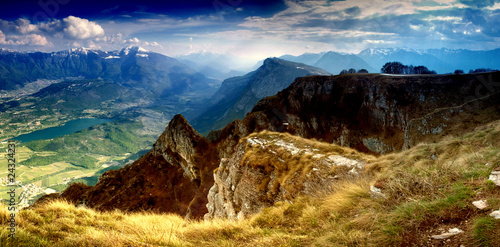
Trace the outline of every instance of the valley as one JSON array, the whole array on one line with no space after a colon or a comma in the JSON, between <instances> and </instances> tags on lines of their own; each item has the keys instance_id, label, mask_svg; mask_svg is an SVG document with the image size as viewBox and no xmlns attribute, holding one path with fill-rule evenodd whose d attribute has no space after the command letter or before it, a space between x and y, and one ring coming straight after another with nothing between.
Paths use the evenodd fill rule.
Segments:
<instances>
[{"instance_id":1,"label":"valley","mask_svg":"<svg viewBox=\"0 0 500 247\"><path fill-rule=\"evenodd\" d=\"M141 156L152 144L165 127L170 117L176 112L184 112L188 115L202 111L204 103L217 87L217 81L209 79L174 59L136 47L128 47L111 53L100 51L90 51L86 49L76 49L51 53L24 53L3 51L0 55L0 67L5 69L0 72L2 87L0 102L0 140L5 141L19 136L22 143L18 143L17 172L18 190L23 192L23 187L37 186L39 192L28 199L31 203L48 189L61 192L72 182L82 182L93 186L101 174L108 170L120 168ZM7 170L6 158L0 164L3 175ZM2 193L7 191L10 187L2 186ZM8 195L4 193L1 195L5 199Z\"/></svg>"},{"instance_id":2,"label":"valley","mask_svg":"<svg viewBox=\"0 0 500 247\"><path fill-rule=\"evenodd\" d=\"M110 123L94 126L89 129L82 130L76 133L45 140L38 140L16 145L16 153L17 164L16 171L16 182L19 182L17 189L20 194L24 186L33 185L40 187L42 191L33 197L29 198L30 203L44 194L43 190L50 189L61 192L72 182L81 182L91 185L95 184L99 176L106 171L112 169L118 169L140 157L141 150L149 148L154 136L140 135L133 135L111 134L118 133L138 131L140 124L128 123ZM0 168L2 172L2 178L7 176L7 160L3 158L6 154L2 152L2 160L0 160ZM11 187L1 186L2 198L6 199L8 195L6 193ZM2 142L1 150L6 150L6 142ZM2 181L2 185L6 185L7 181Z\"/></svg>"}]
</instances>

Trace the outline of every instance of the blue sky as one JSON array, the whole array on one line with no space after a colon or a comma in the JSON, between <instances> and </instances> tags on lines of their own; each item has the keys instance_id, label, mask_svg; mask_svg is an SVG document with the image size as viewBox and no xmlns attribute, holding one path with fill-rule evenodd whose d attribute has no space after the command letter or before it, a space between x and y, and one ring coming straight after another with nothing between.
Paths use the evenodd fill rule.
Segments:
<instances>
[{"instance_id":1,"label":"blue sky","mask_svg":"<svg viewBox=\"0 0 500 247\"><path fill-rule=\"evenodd\" d=\"M53 51L79 47L109 50L117 50L129 45L136 45L171 56L203 51L226 53L256 59L285 54L298 55L307 52L335 51L355 53L367 48L386 47L406 47L419 49L438 48L485 50L500 48L500 0L403 0L340 1L324 0L279 0L275 1L255 0L227 0L149 1L41 0L0 2L0 47L18 50L30 50Z\"/></svg>"}]
</instances>

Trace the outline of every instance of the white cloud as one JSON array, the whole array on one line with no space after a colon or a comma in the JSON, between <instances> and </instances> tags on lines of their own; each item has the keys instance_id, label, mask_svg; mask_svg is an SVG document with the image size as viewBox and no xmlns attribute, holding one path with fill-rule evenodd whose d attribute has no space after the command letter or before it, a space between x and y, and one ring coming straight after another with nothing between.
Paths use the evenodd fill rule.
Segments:
<instances>
[{"instance_id":1,"label":"white cloud","mask_svg":"<svg viewBox=\"0 0 500 247\"><path fill-rule=\"evenodd\" d=\"M63 30L65 37L72 39L86 39L99 37L104 35L104 31L102 27L96 23L88 20L72 16L63 19L64 26L64 30Z\"/></svg>"},{"instance_id":2,"label":"white cloud","mask_svg":"<svg viewBox=\"0 0 500 247\"><path fill-rule=\"evenodd\" d=\"M30 33L34 32L38 30L38 27L35 25L31 24L29 20L20 18L16 22L16 29L18 32L23 34Z\"/></svg>"},{"instance_id":3,"label":"white cloud","mask_svg":"<svg viewBox=\"0 0 500 247\"><path fill-rule=\"evenodd\" d=\"M446 21L456 23L462 22L461 21L464 19L460 17L448 16L436 16L434 17L430 17L422 20L431 21Z\"/></svg>"},{"instance_id":4,"label":"white cloud","mask_svg":"<svg viewBox=\"0 0 500 247\"><path fill-rule=\"evenodd\" d=\"M379 44L394 44L397 42L393 41L379 40L363 40L364 43Z\"/></svg>"},{"instance_id":5,"label":"white cloud","mask_svg":"<svg viewBox=\"0 0 500 247\"><path fill-rule=\"evenodd\" d=\"M46 37L36 34L22 35L16 35L6 36L0 29L0 44L3 45L23 45L42 46L51 45L51 44L46 38Z\"/></svg>"},{"instance_id":6,"label":"white cloud","mask_svg":"<svg viewBox=\"0 0 500 247\"><path fill-rule=\"evenodd\" d=\"M28 45L41 46L51 45L45 37L38 34L30 34L22 37L23 42Z\"/></svg>"},{"instance_id":7,"label":"white cloud","mask_svg":"<svg viewBox=\"0 0 500 247\"><path fill-rule=\"evenodd\" d=\"M32 33L37 31L38 27L35 25L31 24L29 20L21 18L17 19L19 20L14 21L10 21L0 20L0 31L1 29L4 33L23 34Z\"/></svg>"},{"instance_id":8,"label":"white cloud","mask_svg":"<svg viewBox=\"0 0 500 247\"><path fill-rule=\"evenodd\" d=\"M264 18L259 16L253 16L246 18L245 22L242 23L238 26L249 28L255 28L265 30L279 30L294 29L298 26L305 25L312 20L319 22L329 23L327 21L341 21L349 19L353 19L353 16L346 14L345 11L355 8L360 10L354 19L361 20L368 18L374 18L374 20L385 16L390 17L417 14L423 11L432 11L466 7L465 5L458 3L454 0L438 0L440 5L436 6L419 6L412 3L416 1L400 0L395 0L391 1L383 0L359 1L350 0L344 1L333 1L327 4L321 0L286 0L287 9L278 13L271 17ZM457 21L457 17L442 17L437 16L432 20Z\"/></svg>"},{"instance_id":9,"label":"white cloud","mask_svg":"<svg viewBox=\"0 0 500 247\"><path fill-rule=\"evenodd\" d=\"M140 40L136 37L133 38L128 40L128 43L135 44L141 43L140 42Z\"/></svg>"},{"instance_id":10,"label":"white cloud","mask_svg":"<svg viewBox=\"0 0 500 247\"><path fill-rule=\"evenodd\" d=\"M493 10L491 11L495 10L499 10L500 8L500 2L497 2L492 6L487 7L488 10Z\"/></svg>"},{"instance_id":11,"label":"white cloud","mask_svg":"<svg viewBox=\"0 0 500 247\"><path fill-rule=\"evenodd\" d=\"M10 40L8 41L6 40L6 36L2 31L1 29L0 31L0 44L7 45L12 45L13 43L14 42Z\"/></svg>"},{"instance_id":12,"label":"white cloud","mask_svg":"<svg viewBox=\"0 0 500 247\"><path fill-rule=\"evenodd\" d=\"M65 38L79 40L99 37L104 35L104 31L102 27L95 22L73 16L70 16L61 20L54 20L47 22L43 22L36 24L31 24L30 20L21 18L14 21L10 21L0 20L0 30L7 34L18 35L27 35L31 34L46 35L57 37L65 36Z\"/></svg>"}]
</instances>

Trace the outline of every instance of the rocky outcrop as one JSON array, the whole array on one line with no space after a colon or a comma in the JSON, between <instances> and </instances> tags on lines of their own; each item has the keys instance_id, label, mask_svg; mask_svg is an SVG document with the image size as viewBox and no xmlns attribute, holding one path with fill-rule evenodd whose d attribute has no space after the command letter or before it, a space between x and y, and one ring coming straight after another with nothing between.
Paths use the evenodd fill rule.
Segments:
<instances>
[{"instance_id":1,"label":"rocky outcrop","mask_svg":"<svg viewBox=\"0 0 500 247\"><path fill-rule=\"evenodd\" d=\"M192 181L199 181L200 179L199 163L196 156L196 148L207 149L208 145L209 145L205 138L198 133L190 126L185 118L180 115L178 115L173 118L169 124L169 126L158 139L153 147L152 154L155 156L162 156L168 163L180 165L184 171L184 175Z\"/></svg>"},{"instance_id":2,"label":"rocky outcrop","mask_svg":"<svg viewBox=\"0 0 500 247\"><path fill-rule=\"evenodd\" d=\"M208 212L205 216L206 219L215 218L222 218L241 219L259 212L262 208L271 206L275 203L281 201L291 201L301 195L313 195L326 189L339 179L357 175L362 169L365 163L356 152L349 153L343 149L334 145L323 147L313 147L306 141L299 138L294 138L289 135L266 132L253 134L241 141L229 158L221 160L219 167L214 171L214 178L215 182L208 195Z\"/></svg>"}]
</instances>

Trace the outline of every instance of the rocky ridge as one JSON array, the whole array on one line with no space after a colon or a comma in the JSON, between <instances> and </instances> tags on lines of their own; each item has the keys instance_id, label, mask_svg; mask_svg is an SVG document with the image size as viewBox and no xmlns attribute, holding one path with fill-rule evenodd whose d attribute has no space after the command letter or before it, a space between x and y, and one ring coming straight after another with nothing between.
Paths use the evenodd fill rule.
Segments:
<instances>
[{"instance_id":1,"label":"rocky ridge","mask_svg":"<svg viewBox=\"0 0 500 247\"><path fill-rule=\"evenodd\" d=\"M170 122L165 131L154 145L153 149L132 164L118 170L112 170L103 174L95 186L88 186L76 183L67 188L62 194L55 196L55 198L62 197L76 204L82 204L98 210L108 210L119 209L125 211L152 210L159 212L174 212L189 218L200 218L207 212L206 207L208 191L213 184L212 172L219 163L212 145L193 129L181 115L176 115Z\"/></svg>"},{"instance_id":2,"label":"rocky ridge","mask_svg":"<svg viewBox=\"0 0 500 247\"><path fill-rule=\"evenodd\" d=\"M338 179L350 177L354 177L363 170L365 163L361 155L353 150L343 149L337 146L326 144L320 147L314 147L312 142L299 138L295 138L287 134L282 134L267 132L262 132L245 138L238 144L230 157L222 159L220 165L214 172L214 178L215 182L208 194L208 212L204 219L218 218L242 219L259 212L262 208L272 206L275 202L286 201L291 201L299 195L316 195L319 191L323 191L333 184Z\"/></svg>"}]
</instances>

